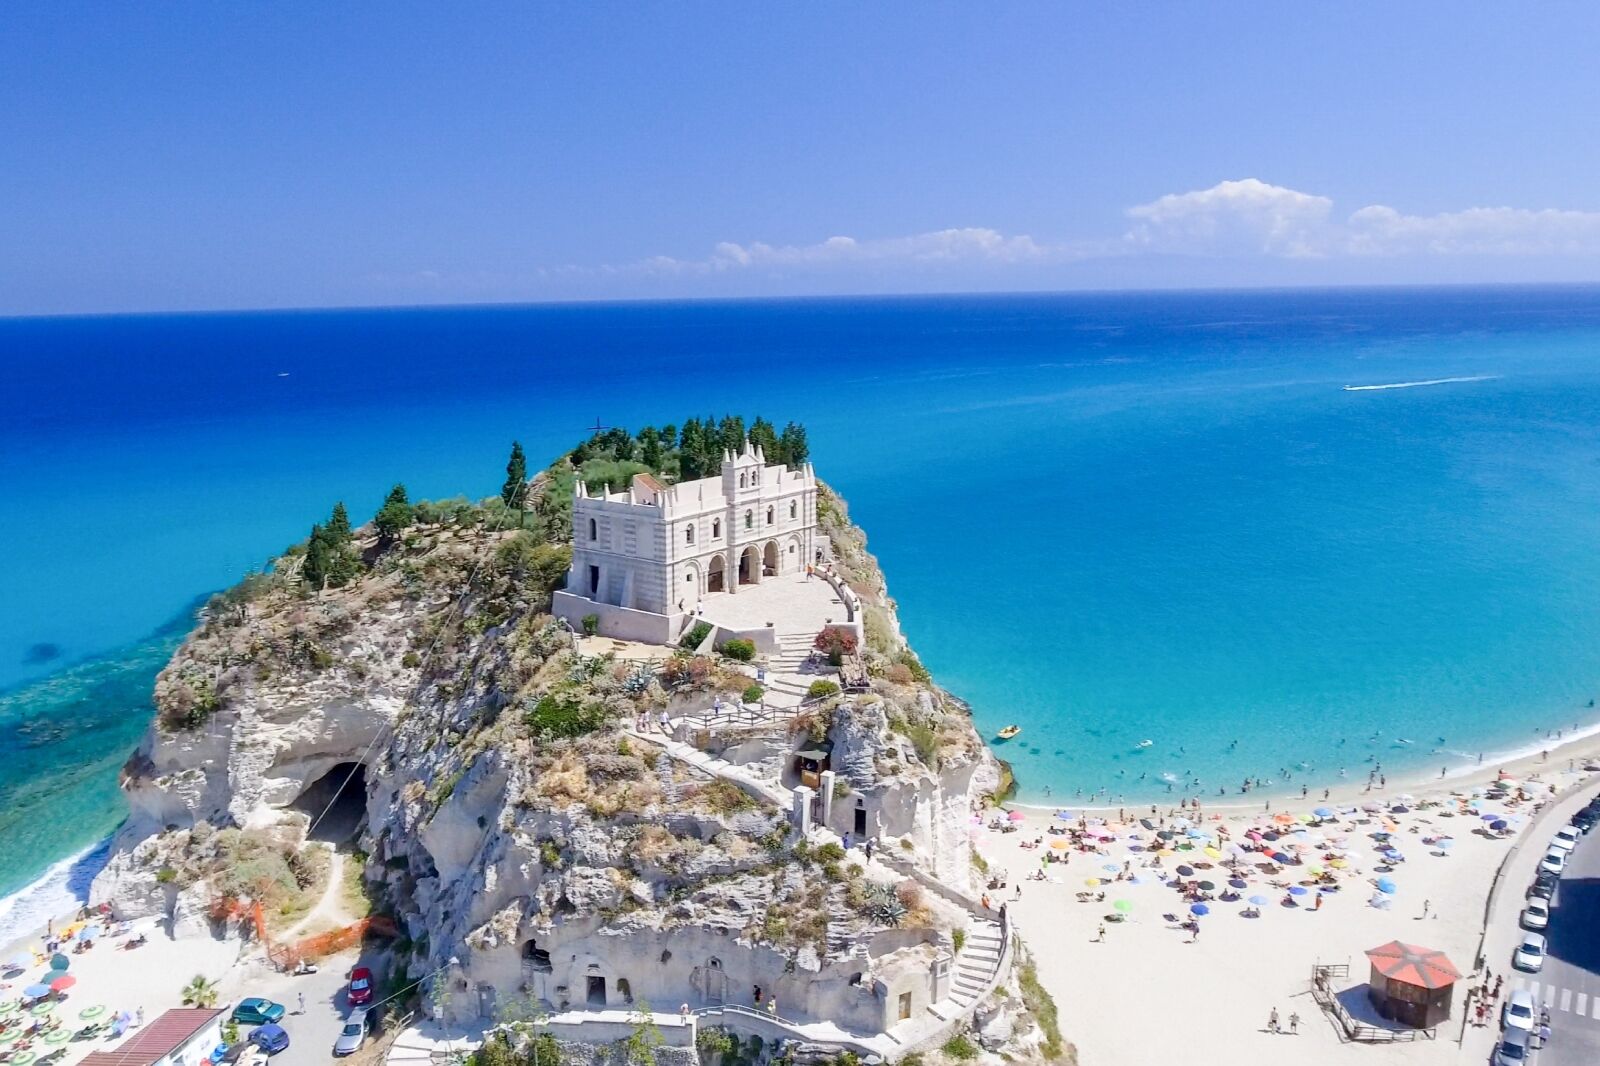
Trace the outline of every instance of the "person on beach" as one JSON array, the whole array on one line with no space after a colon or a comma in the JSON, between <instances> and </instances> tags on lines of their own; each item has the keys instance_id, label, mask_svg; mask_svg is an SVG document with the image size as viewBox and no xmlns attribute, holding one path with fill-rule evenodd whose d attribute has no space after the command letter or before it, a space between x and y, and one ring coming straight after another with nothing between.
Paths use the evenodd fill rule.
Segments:
<instances>
[{"instance_id":1,"label":"person on beach","mask_svg":"<svg viewBox=\"0 0 1600 1066\"><path fill-rule=\"evenodd\" d=\"M305 998L303 993L297 993L298 1001L298 1013L303 1015L305 1012Z\"/></svg>"},{"instance_id":2,"label":"person on beach","mask_svg":"<svg viewBox=\"0 0 1600 1066\"><path fill-rule=\"evenodd\" d=\"M1275 1034L1280 1032L1279 1014L1277 1010L1274 1006L1271 1010L1268 1023L1268 1031Z\"/></svg>"},{"instance_id":3,"label":"person on beach","mask_svg":"<svg viewBox=\"0 0 1600 1066\"><path fill-rule=\"evenodd\" d=\"M1103 922L1099 924L1096 937L1094 942L1104 942L1106 930L1105 924Z\"/></svg>"},{"instance_id":4,"label":"person on beach","mask_svg":"<svg viewBox=\"0 0 1600 1066\"><path fill-rule=\"evenodd\" d=\"M1299 1014L1293 1011L1289 1017L1289 1030L1291 1035L1298 1035Z\"/></svg>"}]
</instances>

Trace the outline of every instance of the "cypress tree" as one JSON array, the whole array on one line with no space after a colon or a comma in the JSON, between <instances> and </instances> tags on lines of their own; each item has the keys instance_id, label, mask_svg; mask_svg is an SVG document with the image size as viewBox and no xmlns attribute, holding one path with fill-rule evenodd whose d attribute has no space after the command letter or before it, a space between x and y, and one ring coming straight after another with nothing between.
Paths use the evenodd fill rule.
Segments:
<instances>
[{"instance_id":1,"label":"cypress tree","mask_svg":"<svg viewBox=\"0 0 1600 1066\"><path fill-rule=\"evenodd\" d=\"M345 506L342 501L335 503L329 522L326 527L326 532L334 545L342 547L350 543L352 536L352 530Z\"/></svg>"},{"instance_id":2,"label":"cypress tree","mask_svg":"<svg viewBox=\"0 0 1600 1066\"><path fill-rule=\"evenodd\" d=\"M744 449L746 441L745 427L742 417L730 415L723 418L719 426L721 448L729 451L736 455L740 454Z\"/></svg>"},{"instance_id":3,"label":"cypress tree","mask_svg":"<svg viewBox=\"0 0 1600 1066\"><path fill-rule=\"evenodd\" d=\"M809 456L809 447L804 427L792 421L787 423L779 439L779 450L785 464L791 467L798 467L804 464Z\"/></svg>"},{"instance_id":4,"label":"cypress tree","mask_svg":"<svg viewBox=\"0 0 1600 1066\"><path fill-rule=\"evenodd\" d=\"M657 471L661 469L663 455L660 440L657 432L653 427L647 426L638 431L637 437L640 447L640 461L649 467L651 471Z\"/></svg>"},{"instance_id":5,"label":"cypress tree","mask_svg":"<svg viewBox=\"0 0 1600 1066\"><path fill-rule=\"evenodd\" d=\"M705 476L704 459L704 436L700 420L691 417L684 424L681 431L680 456L680 480L693 480Z\"/></svg>"},{"instance_id":6,"label":"cypress tree","mask_svg":"<svg viewBox=\"0 0 1600 1066\"><path fill-rule=\"evenodd\" d=\"M501 498L508 507L521 507L525 499L527 487L527 471L524 451L519 441L513 441L506 469L506 479L501 492Z\"/></svg>"},{"instance_id":7,"label":"cypress tree","mask_svg":"<svg viewBox=\"0 0 1600 1066\"><path fill-rule=\"evenodd\" d=\"M301 575L308 585L319 590L324 587L333 563L327 530L321 524L315 524L312 529L301 571Z\"/></svg>"}]
</instances>

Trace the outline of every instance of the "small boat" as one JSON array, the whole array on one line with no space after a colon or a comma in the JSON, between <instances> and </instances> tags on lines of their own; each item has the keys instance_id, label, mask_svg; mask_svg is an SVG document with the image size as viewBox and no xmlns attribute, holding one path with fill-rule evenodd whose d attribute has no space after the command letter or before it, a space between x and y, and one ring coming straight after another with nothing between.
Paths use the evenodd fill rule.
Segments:
<instances>
[{"instance_id":1,"label":"small boat","mask_svg":"<svg viewBox=\"0 0 1600 1066\"><path fill-rule=\"evenodd\" d=\"M997 735L997 739L1002 740L1009 740L1019 735L1022 730L1020 726L1012 724L1000 730Z\"/></svg>"},{"instance_id":2,"label":"small boat","mask_svg":"<svg viewBox=\"0 0 1600 1066\"><path fill-rule=\"evenodd\" d=\"M1149 739L1143 739L1136 744L1136 749L1144 749L1153 746L1153 741Z\"/></svg>"}]
</instances>

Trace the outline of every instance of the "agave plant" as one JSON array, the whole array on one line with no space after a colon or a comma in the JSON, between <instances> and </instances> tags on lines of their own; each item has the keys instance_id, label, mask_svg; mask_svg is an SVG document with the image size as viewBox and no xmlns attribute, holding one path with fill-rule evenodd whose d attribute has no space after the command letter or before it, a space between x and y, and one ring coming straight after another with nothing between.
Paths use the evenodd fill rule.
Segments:
<instances>
[{"instance_id":1,"label":"agave plant","mask_svg":"<svg viewBox=\"0 0 1600 1066\"><path fill-rule=\"evenodd\" d=\"M891 927L897 927L907 914L907 908L898 896L894 886L881 883L874 883L867 887L864 907L867 917L875 924Z\"/></svg>"}]
</instances>

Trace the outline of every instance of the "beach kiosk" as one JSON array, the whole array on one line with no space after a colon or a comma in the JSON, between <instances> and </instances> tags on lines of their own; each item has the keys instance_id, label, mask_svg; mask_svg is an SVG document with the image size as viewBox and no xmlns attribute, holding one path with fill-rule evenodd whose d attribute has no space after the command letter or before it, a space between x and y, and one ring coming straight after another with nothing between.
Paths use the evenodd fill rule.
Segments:
<instances>
[{"instance_id":1,"label":"beach kiosk","mask_svg":"<svg viewBox=\"0 0 1600 1066\"><path fill-rule=\"evenodd\" d=\"M1366 951L1371 966L1369 996L1382 1017L1419 1029L1432 1028L1450 1017L1454 984L1463 977L1442 951L1403 943L1397 940Z\"/></svg>"},{"instance_id":2,"label":"beach kiosk","mask_svg":"<svg viewBox=\"0 0 1600 1066\"><path fill-rule=\"evenodd\" d=\"M830 761L832 746L831 740L812 744L794 753L795 769L801 784L814 789L821 788L821 774L830 769Z\"/></svg>"}]
</instances>

